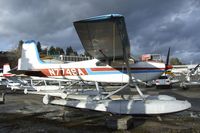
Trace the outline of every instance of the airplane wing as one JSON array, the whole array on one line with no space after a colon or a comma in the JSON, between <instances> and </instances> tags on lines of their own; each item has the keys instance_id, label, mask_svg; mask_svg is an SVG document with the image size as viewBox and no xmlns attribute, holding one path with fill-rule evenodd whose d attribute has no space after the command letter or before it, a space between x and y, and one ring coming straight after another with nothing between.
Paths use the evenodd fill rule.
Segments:
<instances>
[{"instance_id":1,"label":"airplane wing","mask_svg":"<svg viewBox=\"0 0 200 133\"><path fill-rule=\"evenodd\" d=\"M74 22L74 25L80 39L84 48L88 54L92 55L91 56L101 60L109 60L120 59L124 59L124 54L126 53L128 58L130 55L130 45L126 29L125 21L123 16L119 14L112 14L108 15L104 15L90 18L87 19Z\"/></svg>"}]
</instances>

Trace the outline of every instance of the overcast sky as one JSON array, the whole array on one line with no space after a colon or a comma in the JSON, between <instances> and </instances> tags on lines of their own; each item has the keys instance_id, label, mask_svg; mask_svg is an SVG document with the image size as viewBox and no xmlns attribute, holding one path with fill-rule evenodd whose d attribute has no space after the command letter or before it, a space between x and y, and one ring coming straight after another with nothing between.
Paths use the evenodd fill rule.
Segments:
<instances>
[{"instance_id":1,"label":"overcast sky","mask_svg":"<svg viewBox=\"0 0 200 133\"><path fill-rule=\"evenodd\" d=\"M67 46L72 45L73 48L81 52L83 48L73 26L73 22L79 20L90 17L105 14L118 13L125 16L127 28L131 46L131 51L133 55L138 55L146 53L159 53L166 56L168 47L171 47L173 56L180 58L184 63L200 63L200 0L103 0L30 0L0 0L0 50L9 50L17 47L19 40L30 40L40 41L42 44L58 46L66 49Z\"/></svg>"}]
</instances>

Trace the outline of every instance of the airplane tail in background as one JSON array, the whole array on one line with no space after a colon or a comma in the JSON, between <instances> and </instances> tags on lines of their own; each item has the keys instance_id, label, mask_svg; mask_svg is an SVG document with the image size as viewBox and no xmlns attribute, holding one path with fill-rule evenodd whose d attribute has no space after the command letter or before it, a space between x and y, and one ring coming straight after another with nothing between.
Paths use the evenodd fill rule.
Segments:
<instances>
[{"instance_id":1,"label":"airplane tail in background","mask_svg":"<svg viewBox=\"0 0 200 133\"><path fill-rule=\"evenodd\" d=\"M3 67L3 74L7 74L11 69L10 70L10 65L8 64L4 64Z\"/></svg>"},{"instance_id":2,"label":"airplane tail in background","mask_svg":"<svg viewBox=\"0 0 200 133\"><path fill-rule=\"evenodd\" d=\"M12 69L10 69L10 65L8 64L4 64L3 67L3 76L6 77L11 77L15 75L8 72Z\"/></svg>"},{"instance_id":3,"label":"airplane tail in background","mask_svg":"<svg viewBox=\"0 0 200 133\"><path fill-rule=\"evenodd\" d=\"M43 63L40 59L38 51L36 46L36 42L34 41L25 41L22 46L21 57L18 61L18 70L33 70L34 68L38 68L39 65Z\"/></svg>"}]
</instances>

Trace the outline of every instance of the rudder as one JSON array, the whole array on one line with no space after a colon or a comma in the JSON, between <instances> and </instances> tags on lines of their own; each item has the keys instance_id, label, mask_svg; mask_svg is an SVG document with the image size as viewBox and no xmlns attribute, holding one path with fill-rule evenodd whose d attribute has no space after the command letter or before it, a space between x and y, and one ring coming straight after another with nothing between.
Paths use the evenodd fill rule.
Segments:
<instances>
[{"instance_id":1,"label":"rudder","mask_svg":"<svg viewBox=\"0 0 200 133\"><path fill-rule=\"evenodd\" d=\"M31 70L38 67L38 65L41 65L39 64L44 63L40 60L39 53L36 46L36 42L31 40L32 41L25 41L22 46L21 57L18 61L18 70Z\"/></svg>"}]
</instances>

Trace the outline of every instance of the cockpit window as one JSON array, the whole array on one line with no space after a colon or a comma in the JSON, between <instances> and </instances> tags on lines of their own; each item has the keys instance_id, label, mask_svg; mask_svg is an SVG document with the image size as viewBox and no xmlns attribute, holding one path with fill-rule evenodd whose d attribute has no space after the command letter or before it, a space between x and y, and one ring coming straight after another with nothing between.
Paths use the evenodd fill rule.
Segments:
<instances>
[{"instance_id":1,"label":"cockpit window","mask_svg":"<svg viewBox=\"0 0 200 133\"><path fill-rule=\"evenodd\" d=\"M113 66L126 66L125 60L120 60L122 59L118 60L120 59L116 60L106 60L108 61L103 60L96 62L96 66L104 66L108 65ZM127 59L129 60L129 64L134 64L135 62L134 58L129 57L131 58Z\"/></svg>"},{"instance_id":2,"label":"cockpit window","mask_svg":"<svg viewBox=\"0 0 200 133\"><path fill-rule=\"evenodd\" d=\"M97 63L96 61L96 66L106 66L107 64L105 62L99 61Z\"/></svg>"}]
</instances>

